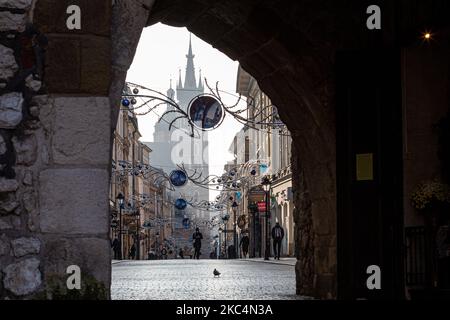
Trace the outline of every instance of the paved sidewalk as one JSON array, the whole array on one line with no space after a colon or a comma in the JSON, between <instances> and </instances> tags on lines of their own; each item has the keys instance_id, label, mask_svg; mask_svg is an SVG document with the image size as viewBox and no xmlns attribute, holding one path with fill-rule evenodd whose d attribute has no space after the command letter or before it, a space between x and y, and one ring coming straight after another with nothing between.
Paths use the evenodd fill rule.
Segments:
<instances>
[{"instance_id":1,"label":"paved sidewalk","mask_svg":"<svg viewBox=\"0 0 450 320\"><path fill-rule=\"evenodd\" d=\"M242 259L244 258L238 259L234 259L237 261L246 261L251 262L268 263L284 265L295 266L297 260L298 259L289 257L287 258L280 258L280 260L275 260L271 257L269 261L263 259L265 258L250 258ZM113 260L112 259L111 264L115 264L133 261L131 260ZM214 260L216 259L211 259Z\"/></svg>"},{"instance_id":2,"label":"paved sidewalk","mask_svg":"<svg viewBox=\"0 0 450 320\"><path fill-rule=\"evenodd\" d=\"M284 258L280 258L280 260L276 260L272 257L271 256L270 260L264 260L264 258L255 258L239 259L239 260L252 262L267 263L277 264L284 265L295 266L296 264L297 259L295 258L288 257Z\"/></svg>"}]
</instances>

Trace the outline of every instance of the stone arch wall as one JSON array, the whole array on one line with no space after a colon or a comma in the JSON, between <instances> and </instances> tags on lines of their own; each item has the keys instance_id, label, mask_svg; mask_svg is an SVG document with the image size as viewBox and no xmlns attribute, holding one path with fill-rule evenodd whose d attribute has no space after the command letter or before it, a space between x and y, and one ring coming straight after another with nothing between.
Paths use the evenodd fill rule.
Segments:
<instances>
[{"instance_id":1,"label":"stone arch wall","mask_svg":"<svg viewBox=\"0 0 450 320\"><path fill-rule=\"evenodd\" d=\"M305 173L302 187L296 179L293 186L297 191L307 187L313 191L302 195L306 196L313 195L311 206L302 207L301 202L296 199L295 219L300 220L302 215L314 215L317 223L313 225L313 219L298 225L297 233L311 240L299 242L297 256L299 260L297 267L297 290L299 294L330 298L336 296L336 278L335 167L335 143L333 97L334 85L332 75L333 56L327 51L338 44L330 43L327 48L318 48L313 46L305 31L292 24L301 7L290 4L285 10L278 10L274 2L260 3L231 1L206 5L201 1L157 1L152 8L147 26L159 21L174 26L185 26L192 32L235 60L239 60L242 66L256 78L261 87L278 107L283 120L288 126L293 136L294 143L298 146L294 149L292 161L297 163L294 170L294 176L302 169ZM337 6L330 3L328 14L336 10ZM317 258L315 252L320 252L326 259ZM294 8L294 12L287 15L287 11ZM293 44L292 38L300 43ZM288 15L292 21L285 21ZM331 30L334 25L327 25Z\"/></svg>"},{"instance_id":2,"label":"stone arch wall","mask_svg":"<svg viewBox=\"0 0 450 320\"><path fill-rule=\"evenodd\" d=\"M32 289L19 291L5 285L4 296L28 296L40 292L51 298L55 292L54 283L63 291L66 268L73 264L79 265L104 298L109 296L110 275L109 271L108 212L108 190L111 143L111 135L117 119L117 105L126 73L132 61L142 28L157 21L172 25L184 26L232 58L238 60L259 82L261 87L279 107L282 119L287 123L293 135L295 145L293 149L294 187L298 191L295 196L297 231L297 285L299 294L327 297L335 297L335 263L318 259L316 252L328 252L332 259L335 255L335 201L333 85L331 73L332 57L324 53L330 48L314 48L304 32L297 32L302 26L293 26L300 8L294 5L289 21L274 3L239 2L165 1L114 1L112 8L110 1L55 1L38 0L32 8L32 1L23 0L35 26L47 39L42 89L32 94L23 114L30 113L33 127L26 131L25 142L18 143L10 157L16 171L22 174L20 157L34 160L31 171L32 179L2 179L2 190L16 197L27 191L27 182L33 191L30 202L21 199L20 210L29 208L31 212L26 216L2 218L8 230L4 233L7 258L2 258L2 265L6 279L20 276L32 269L36 284ZM68 30L65 25L66 9L69 4L80 4L85 22L81 30ZM9 245L21 237L25 237L25 248L31 247L24 258L10 256ZM11 206L15 202L9 197L4 204ZM293 46L290 39L293 35L299 43ZM328 9L329 15L337 7L332 4ZM21 30L6 30L19 36ZM5 92L16 92L9 84ZM14 127L12 135L21 130ZM300 55L297 48L304 49Z\"/></svg>"},{"instance_id":3,"label":"stone arch wall","mask_svg":"<svg viewBox=\"0 0 450 320\"><path fill-rule=\"evenodd\" d=\"M112 0L0 0L0 281L0 298L57 297L61 295L83 295L87 292L67 292L64 288L67 266L74 264L79 265L83 273L84 288L90 288L97 298L108 298L110 283L110 245L108 237L108 193L112 132L115 127L121 90L143 28L156 22L185 27L239 63L257 79L260 86L279 108L282 120L288 125L294 140L292 157L296 254L297 290L299 294L330 298L336 297L336 149L335 138L334 59L337 51L406 45L415 39L418 26L433 18L436 24L446 25L448 17L417 2L412 6L408 0L382 1L384 22L382 32L369 33L365 27L366 11L369 1L302 0L298 1L277 0L267 1L144 0L138 1ZM79 5L83 11L82 30L68 30L66 26L66 8L73 4ZM30 41L37 41L46 55L29 49ZM23 32L27 21L33 23L36 29L29 35ZM29 78L27 72L28 67L36 67L37 78ZM448 1L435 0L432 5L446 8Z\"/></svg>"}]
</instances>

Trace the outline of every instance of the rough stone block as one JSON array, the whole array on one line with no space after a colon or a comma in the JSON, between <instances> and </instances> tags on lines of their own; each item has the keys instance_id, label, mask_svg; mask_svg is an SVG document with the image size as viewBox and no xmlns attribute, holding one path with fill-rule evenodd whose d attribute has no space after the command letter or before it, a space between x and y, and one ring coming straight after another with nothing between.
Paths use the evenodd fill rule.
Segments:
<instances>
[{"instance_id":1,"label":"rough stone block","mask_svg":"<svg viewBox=\"0 0 450 320\"><path fill-rule=\"evenodd\" d=\"M37 254L40 252L41 244L40 240L35 238L20 238L12 241L11 242L11 243L15 257L21 257L30 254Z\"/></svg>"},{"instance_id":2,"label":"rough stone block","mask_svg":"<svg viewBox=\"0 0 450 320\"><path fill-rule=\"evenodd\" d=\"M22 120L22 109L24 101L22 94L17 92L13 92L0 96L0 128L5 129L12 129L16 127Z\"/></svg>"},{"instance_id":3,"label":"rough stone block","mask_svg":"<svg viewBox=\"0 0 450 320\"><path fill-rule=\"evenodd\" d=\"M12 223L11 225L10 218L8 217L0 217L0 230L9 230L13 228Z\"/></svg>"},{"instance_id":4,"label":"rough stone block","mask_svg":"<svg viewBox=\"0 0 450 320\"><path fill-rule=\"evenodd\" d=\"M109 219L108 196L109 182L107 170L93 169L49 169L40 173L40 223L41 231L45 233L74 234L101 234L106 235L109 227L108 224Z\"/></svg>"},{"instance_id":5,"label":"rough stone block","mask_svg":"<svg viewBox=\"0 0 450 320\"><path fill-rule=\"evenodd\" d=\"M22 181L24 185L29 186L31 186L33 183L33 172L30 170L28 170L24 172L23 179Z\"/></svg>"},{"instance_id":6,"label":"rough stone block","mask_svg":"<svg viewBox=\"0 0 450 320\"><path fill-rule=\"evenodd\" d=\"M13 137L12 141L16 152L17 158L17 164L27 165L28 166L34 164L37 158L37 140L35 135L29 135L22 138Z\"/></svg>"},{"instance_id":7,"label":"rough stone block","mask_svg":"<svg viewBox=\"0 0 450 320\"><path fill-rule=\"evenodd\" d=\"M1 256L9 254L10 250L10 247L9 242L5 235L4 234L1 238L0 236L0 256Z\"/></svg>"},{"instance_id":8,"label":"rough stone block","mask_svg":"<svg viewBox=\"0 0 450 320\"><path fill-rule=\"evenodd\" d=\"M28 88L34 92L38 92L41 89L42 85L42 81L36 80L30 74L30 76L26 78L26 84L27 88Z\"/></svg>"},{"instance_id":9,"label":"rough stone block","mask_svg":"<svg viewBox=\"0 0 450 320\"><path fill-rule=\"evenodd\" d=\"M26 211L30 213L31 212L35 209L36 209L36 199L35 195L33 191L29 191L23 194L22 202L23 206L23 207Z\"/></svg>"},{"instance_id":10,"label":"rough stone block","mask_svg":"<svg viewBox=\"0 0 450 320\"><path fill-rule=\"evenodd\" d=\"M14 55L14 51L10 48L0 45L0 80L6 81L10 79L18 70L18 66L15 59Z\"/></svg>"},{"instance_id":11,"label":"rough stone block","mask_svg":"<svg viewBox=\"0 0 450 320\"><path fill-rule=\"evenodd\" d=\"M110 107L108 98L64 98L55 98L55 119L53 131L54 133L52 146L53 152L53 158L56 164L83 164L108 165L110 161L109 151L110 147Z\"/></svg>"},{"instance_id":12,"label":"rough stone block","mask_svg":"<svg viewBox=\"0 0 450 320\"><path fill-rule=\"evenodd\" d=\"M4 287L11 292L16 295L21 296L30 294L34 292L38 289L42 282L41 278L41 274L39 270L40 261L35 258L30 258L32 259L23 260L14 264L9 265L3 269L5 276L3 280Z\"/></svg>"},{"instance_id":13,"label":"rough stone block","mask_svg":"<svg viewBox=\"0 0 450 320\"><path fill-rule=\"evenodd\" d=\"M54 121L55 116L54 107L54 100L47 95L34 96L31 102L31 108L37 108L38 110L37 112L39 117L40 123L46 133L51 133Z\"/></svg>"},{"instance_id":14,"label":"rough stone block","mask_svg":"<svg viewBox=\"0 0 450 320\"><path fill-rule=\"evenodd\" d=\"M7 196L2 197L2 198L0 201L0 214L8 214L14 211L19 207L19 203L17 202L15 197L13 193L8 193Z\"/></svg>"},{"instance_id":15,"label":"rough stone block","mask_svg":"<svg viewBox=\"0 0 450 320\"><path fill-rule=\"evenodd\" d=\"M6 153L7 151L6 141L4 139L0 134L0 155L2 155Z\"/></svg>"},{"instance_id":16,"label":"rough stone block","mask_svg":"<svg viewBox=\"0 0 450 320\"><path fill-rule=\"evenodd\" d=\"M0 12L0 32L15 31L22 32L25 30L26 20L26 14L15 14L7 11L4 11Z\"/></svg>"},{"instance_id":17,"label":"rough stone block","mask_svg":"<svg viewBox=\"0 0 450 320\"><path fill-rule=\"evenodd\" d=\"M10 179L0 178L0 193L9 192L13 192L17 190L19 185L17 181L13 179Z\"/></svg>"},{"instance_id":18,"label":"rough stone block","mask_svg":"<svg viewBox=\"0 0 450 320\"><path fill-rule=\"evenodd\" d=\"M0 0L0 7L6 8L17 9L27 10L30 8L33 1L34 0Z\"/></svg>"}]
</instances>

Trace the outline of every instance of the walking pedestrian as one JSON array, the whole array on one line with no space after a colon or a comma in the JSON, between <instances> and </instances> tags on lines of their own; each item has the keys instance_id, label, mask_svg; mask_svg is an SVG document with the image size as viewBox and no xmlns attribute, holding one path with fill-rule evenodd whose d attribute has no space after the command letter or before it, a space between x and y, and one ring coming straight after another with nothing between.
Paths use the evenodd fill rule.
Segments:
<instances>
[{"instance_id":1,"label":"walking pedestrian","mask_svg":"<svg viewBox=\"0 0 450 320\"><path fill-rule=\"evenodd\" d=\"M113 250L114 254L114 258L115 260L119 260L120 258L120 243L116 236L116 238L112 241L112 245L111 246Z\"/></svg>"},{"instance_id":2,"label":"walking pedestrian","mask_svg":"<svg viewBox=\"0 0 450 320\"><path fill-rule=\"evenodd\" d=\"M242 250L243 258L247 258L248 251L249 247L250 240L248 234L246 233L244 233L240 241L240 247L242 247Z\"/></svg>"},{"instance_id":3,"label":"walking pedestrian","mask_svg":"<svg viewBox=\"0 0 450 320\"><path fill-rule=\"evenodd\" d=\"M273 228L272 230L273 246L274 253L275 259L281 260L280 259L281 251L281 247L282 241L284 237L284 231L282 227L280 226L279 222L276 222L276 224Z\"/></svg>"},{"instance_id":4,"label":"walking pedestrian","mask_svg":"<svg viewBox=\"0 0 450 320\"><path fill-rule=\"evenodd\" d=\"M133 259L135 259L136 251L136 247L134 243L133 244L131 248L130 247L129 255L129 259L135 260Z\"/></svg>"},{"instance_id":5,"label":"walking pedestrian","mask_svg":"<svg viewBox=\"0 0 450 320\"><path fill-rule=\"evenodd\" d=\"M199 259L201 252L200 254L201 245L201 241L203 238L202 233L200 232L198 227L197 226L196 231L193 235L194 247L195 251L194 252L194 259Z\"/></svg>"},{"instance_id":6,"label":"walking pedestrian","mask_svg":"<svg viewBox=\"0 0 450 320\"><path fill-rule=\"evenodd\" d=\"M180 258L183 259L184 259L184 253L182 248L180 248L179 253Z\"/></svg>"}]
</instances>

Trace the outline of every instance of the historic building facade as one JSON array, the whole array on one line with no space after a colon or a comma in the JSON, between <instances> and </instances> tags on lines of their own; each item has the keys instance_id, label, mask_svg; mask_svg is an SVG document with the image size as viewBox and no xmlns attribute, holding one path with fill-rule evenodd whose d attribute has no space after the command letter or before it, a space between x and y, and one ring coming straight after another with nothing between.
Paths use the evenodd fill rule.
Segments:
<instances>
[{"instance_id":1,"label":"historic building facade","mask_svg":"<svg viewBox=\"0 0 450 320\"><path fill-rule=\"evenodd\" d=\"M110 190L111 225L110 232L111 241L120 240L121 246L122 259L147 259L152 252L156 256L166 244L164 240L171 237L171 228L165 227L171 223L171 212L167 207L168 198L165 184L157 179L158 175L153 173L159 170L151 166L151 157L152 149L140 141L141 136L136 115L129 108L122 106L114 135L112 154L112 160L113 166ZM121 208L117 197L121 193L125 200ZM139 172L138 168L151 169L152 174ZM135 256L130 255L133 244L135 249Z\"/></svg>"},{"instance_id":2,"label":"historic building facade","mask_svg":"<svg viewBox=\"0 0 450 320\"><path fill-rule=\"evenodd\" d=\"M261 205L264 201L264 195L260 179L264 176L269 176L271 181L270 192L270 209L269 238L273 226L278 221L286 233L282 245L282 256L293 256L295 252L293 207L291 160L291 147L292 139L285 125L280 121L276 107L272 105L270 99L259 87L257 81L240 66L237 75L237 92L247 98L247 106L249 114L258 116L254 119L259 123L256 127L260 130L255 130L247 126L237 133L229 149L230 153L234 154L235 160L231 165L236 167L244 165L257 171L258 178L248 180L251 175L249 169L243 171L249 183L243 185L239 192L235 192L233 196L240 201L240 205L235 210L231 210L232 223L236 214L236 221L241 220L241 226L237 228L240 237L243 230L250 235L250 255L258 257L264 256L266 234L265 211Z\"/></svg>"}]
</instances>

